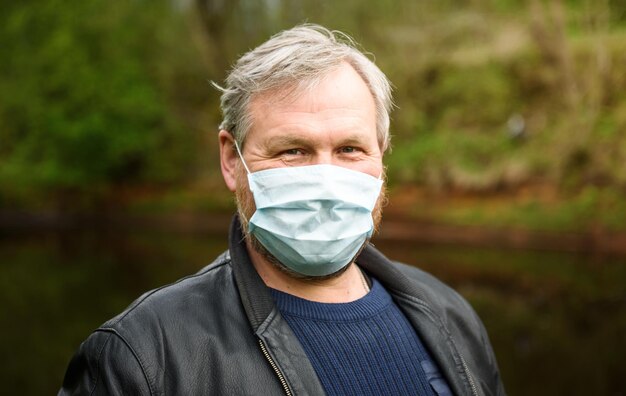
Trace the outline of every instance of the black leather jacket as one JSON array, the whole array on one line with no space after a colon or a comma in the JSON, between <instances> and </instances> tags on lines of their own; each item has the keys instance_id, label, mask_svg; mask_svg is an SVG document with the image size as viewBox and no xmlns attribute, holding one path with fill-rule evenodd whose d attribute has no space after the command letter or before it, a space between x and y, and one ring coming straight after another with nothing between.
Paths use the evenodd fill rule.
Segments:
<instances>
[{"instance_id":1,"label":"black leather jacket","mask_svg":"<svg viewBox=\"0 0 626 396\"><path fill-rule=\"evenodd\" d=\"M200 272L145 294L118 316L102 325L83 343L69 364L60 394L187 395L213 394L218 395L320 395L324 393L316 374L300 344L274 305L270 292L250 263L236 217L231 226L229 250ZM455 292L431 276L418 269L390 261L369 245L356 260L362 268L382 283L405 314L431 352L456 395L503 395L504 391L493 352L483 325L467 302Z\"/></svg>"}]
</instances>

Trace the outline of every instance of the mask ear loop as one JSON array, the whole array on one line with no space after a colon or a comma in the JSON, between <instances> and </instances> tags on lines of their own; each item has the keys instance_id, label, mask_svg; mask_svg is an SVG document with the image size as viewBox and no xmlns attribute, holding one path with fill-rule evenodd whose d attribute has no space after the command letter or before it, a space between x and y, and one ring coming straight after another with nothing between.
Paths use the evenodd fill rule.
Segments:
<instances>
[{"instance_id":1,"label":"mask ear loop","mask_svg":"<svg viewBox=\"0 0 626 396\"><path fill-rule=\"evenodd\" d=\"M239 147L236 139L235 138L234 143L235 147L237 152L248 174L250 174L251 173L244 159Z\"/></svg>"}]
</instances>

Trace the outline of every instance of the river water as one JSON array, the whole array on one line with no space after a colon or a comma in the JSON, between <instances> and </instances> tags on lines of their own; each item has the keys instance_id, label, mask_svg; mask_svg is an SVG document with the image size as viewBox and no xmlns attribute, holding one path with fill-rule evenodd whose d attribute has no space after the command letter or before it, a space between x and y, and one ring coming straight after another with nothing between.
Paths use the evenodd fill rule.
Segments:
<instances>
[{"instance_id":1,"label":"river water","mask_svg":"<svg viewBox=\"0 0 626 396\"><path fill-rule=\"evenodd\" d=\"M471 302L485 323L496 352L507 391L511 395L625 395L623 360L626 353L626 258L597 255L465 247L375 240L376 247L393 259L419 266L450 284ZM226 248L226 235L222 232L170 232L155 230L125 230L118 228L105 230L81 229L54 231L0 233L1 356L4 362L0 377L7 394L38 395L55 393L60 385L68 361L82 340L97 326L120 311L146 290L168 283L200 269Z\"/></svg>"}]
</instances>

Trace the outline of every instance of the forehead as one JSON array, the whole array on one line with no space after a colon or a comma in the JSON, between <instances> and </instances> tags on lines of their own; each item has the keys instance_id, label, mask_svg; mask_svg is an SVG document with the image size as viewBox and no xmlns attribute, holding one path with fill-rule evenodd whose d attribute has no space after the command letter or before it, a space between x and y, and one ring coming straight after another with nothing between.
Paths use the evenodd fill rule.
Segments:
<instances>
[{"instance_id":1,"label":"forehead","mask_svg":"<svg viewBox=\"0 0 626 396\"><path fill-rule=\"evenodd\" d=\"M367 85L358 73L348 63L344 63L322 77L310 83L306 82L273 91L262 93L252 98L249 109L252 123L250 133L264 133L269 130L285 126L289 129L296 131L298 127L327 129L340 128L354 128L376 135L376 115L374 99Z\"/></svg>"}]
</instances>

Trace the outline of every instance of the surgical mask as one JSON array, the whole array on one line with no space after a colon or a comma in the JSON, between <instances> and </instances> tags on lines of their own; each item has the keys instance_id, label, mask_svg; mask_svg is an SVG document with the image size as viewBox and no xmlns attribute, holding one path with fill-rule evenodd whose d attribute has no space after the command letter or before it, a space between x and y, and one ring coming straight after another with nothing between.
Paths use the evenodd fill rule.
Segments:
<instances>
[{"instance_id":1,"label":"surgical mask","mask_svg":"<svg viewBox=\"0 0 626 396\"><path fill-rule=\"evenodd\" d=\"M372 214L381 190L382 180L364 173L333 165L318 165L274 168L251 173L248 168L237 145L235 146L248 174L248 182L256 204L256 211L249 220L249 232L275 257L286 267L301 275L312 276L322 276L334 273L351 263L366 241L371 237L374 228Z\"/></svg>"}]
</instances>

